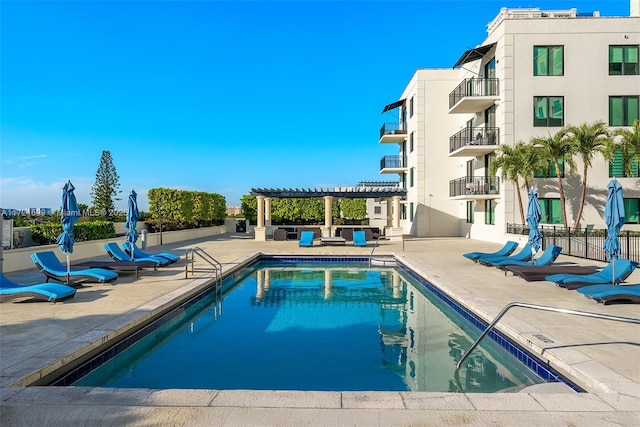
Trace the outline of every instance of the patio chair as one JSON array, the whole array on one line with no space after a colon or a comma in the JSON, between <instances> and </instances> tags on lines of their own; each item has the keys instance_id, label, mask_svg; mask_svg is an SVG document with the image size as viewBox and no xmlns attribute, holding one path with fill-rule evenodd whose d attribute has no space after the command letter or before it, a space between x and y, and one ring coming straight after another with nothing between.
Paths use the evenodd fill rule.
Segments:
<instances>
[{"instance_id":1,"label":"patio chair","mask_svg":"<svg viewBox=\"0 0 640 427\"><path fill-rule=\"evenodd\" d=\"M312 231L302 231L300 235L299 246L302 247L309 247L313 246L314 232Z\"/></svg>"},{"instance_id":2,"label":"patio chair","mask_svg":"<svg viewBox=\"0 0 640 427\"><path fill-rule=\"evenodd\" d=\"M353 239L353 234L354 232L352 228L342 228L340 233L340 237L342 237L346 240L344 241L352 241Z\"/></svg>"},{"instance_id":3,"label":"patio chair","mask_svg":"<svg viewBox=\"0 0 640 427\"><path fill-rule=\"evenodd\" d=\"M480 258L484 257L499 256L507 256L514 252L518 248L518 243L514 241L507 241L503 247L499 250L495 252L490 253L484 252L471 252L463 254L463 256L469 259L476 261Z\"/></svg>"},{"instance_id":4,"label":"patio chair","mask_svg":"<svg viewBox=\"0 0 640 427\"><path fill-rule=\"evenodd\" d=\"M134 249L133 253L135 258L141 258L158 257L167 259L170 263L174 263L181 259L180 257L174 254L166 252L150 254L144 252L140 249L134 244ZM127 242L123 242L121 245L125 253L130 256L131 254L131 244Z\"/></svg>"},{"instance_id":5,"label":"patio chair","mask_svg":"<svg viewBox=\"0 0 640 427\"><path fill-rule=\"evenodd\" d=\"M153 257L135 257L131 260L131 256L126 254L115 242L105 243L104 248L111 258L117 261L132 261L144 268L145 267L149 268L164 267L171 263L167 259L159 257L151 256Z\"/></svg>"},{"instance_id":6,"label":"patio chair","mask_svg":"<svg viewBox=\"0 0 640 427\"><path fill-rule=\"evenodd\" d=\"M286 241L287 239L287 230L285 229L277 228L279 229L275 229L273 235L275 241Z\"/></svg>"},{"instance_id":7,"label":"patio chair","mask_svg":"<svg viewBox=\"0 0 640 427\"><path fill-rule=\"evenodd\" d=\"M504 261L530 261L533 255L531 245L527 243L521 248L519 252L513 255L507 256L498 256L484 257L478 258L477 262L487 266L494 266L498 263Z\"/></svg>"},{"instance_id":8,"label":"patio chair","mask_svg":"<svg viewBox=\"0 0 640 427\"><path fill-rule=\"evenodd\" d=\"M57 302L67 300L73 298L76 293L76 289L68 285L53 283L46 283L30 285L21 285L11 281L2 274L0 277L0 301L4 301L12 299L23 298L30 298L33 300L38 300L52 302Z\"/></svg>"},{"instance_id":9,"label":"patio chair","mask_svg":"<svg viewBox=\"0 0 640 427\"><path fill-rule=\"evenodd\" d=\"M612 302L627 302L640 303L640 285L596 285L581 287L576 291L605 305Z\"/></svg>"},{"instance_id":10,"label":"patio chair","mask_svg":"<svg viewBox=\"0 0 640 427\"><path fill-rule=\"evenodd\" d=\"M545 280L553 282L559 286L570 290L577 289L584 286L603 284L613 284L623 282L637 267L639 263L623 258L619 258L609 263L605 268L598 272L588 275L557 274L545 277Z\"/></svg>"},{"instance_id":11,"label":"patio chair","mask_svg":"<svg viewBox=\"0 0 640 427\"><path fill-rule=\"evenodd\" d=\"M67 267L63 265L52 251L46 251L44 252L37 252L31 255L31 259L45 276L47 282L51 279L61 282L67 282L67 279L72 282L77 283L89 282L90 283L107 283L115 281L119 275L114 271L97 268L75 269L72 267L67 278Z\"/></svg>"},{"instance_id":12,"label":"patio chair","mask_svg":"<svg viewBox=\"0 0 640 427\"><path fill-rule=\"evenodd\" d=\"M367 246L366 234L365 231L354 231L353 234L353 245L356 246Z\"/></svg>"},{"instance_id":13,"label":"patio chair","mask_svg":"<svg viewBox=\"0 0 640 427\"><path fill-rule=\"evenodd\" d=\"M519 265L524 266L524 265L539 266L548 266L552 264L557 258L560 254L563 248L553 245L549 245L544 251L539 258L529 261L509 260L505 260L492 264L495 266L501 268L507 266Z\"/></svg>"}]
</instances>

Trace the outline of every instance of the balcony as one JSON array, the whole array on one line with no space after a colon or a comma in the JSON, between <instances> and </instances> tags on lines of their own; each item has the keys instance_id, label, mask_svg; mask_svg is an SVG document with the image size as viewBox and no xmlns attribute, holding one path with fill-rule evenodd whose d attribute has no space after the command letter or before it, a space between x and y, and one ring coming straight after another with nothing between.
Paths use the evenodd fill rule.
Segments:
<instances>
[{"instance_id":1,"label":"balcony","mask_svg":"<svg viewBox=\"0 0 640 427\"><path fill-rule=\"evenodd\" d=\"M453 199L460 200L499 199L499 177L464 177L450 181L449 186L450 186L449 197Z\"/></svg>"},{"instance_id":2,"label":"balcony","mask_svg":"<svg viewBox=\"0 0 640 427\"><path fill-rule=\"evenodd\" d=\"M495 127L477 127L473 128L465 128L454 135L450 137L450 152L449 157L479 157L494 152L500 143L499 132L499 128Z\"/></svg>"},{"instance_id":3,"label":"balcony","mask_svg":"<svg viewBox=\"0 0 640 427\"><path fill-rule=\"evenodd\" d=\"M386 155L381 159L380 164L380 174L397 174L406 172L407 168L403 166L402 158L398 155Z\"/></svg>"},{"instance_id":4,"label":"balcony","mask_svg":"<svg viewBox=\"0 0 640 427\"><path fill-rule=\"evenodd\" d=\"M449 95L449 114L464 113L474 113L483 111L496 103L499 99L499 80L495 78L486 79L484 78L470 78L462 81Z\"/></svg>"},{"instance_id":5,"label":"balcony","mask_svg":"<svg viewBox=\"0 0 640 427\"><path fill-rule=\"evenodd\" d=\"M380 130L380 137L379 144L390 143L401 143L405 141L407 137L407 131L404 129L402 129L402 124L398 122L385 122L382 126Z\"/></svg>"}]
</instances>

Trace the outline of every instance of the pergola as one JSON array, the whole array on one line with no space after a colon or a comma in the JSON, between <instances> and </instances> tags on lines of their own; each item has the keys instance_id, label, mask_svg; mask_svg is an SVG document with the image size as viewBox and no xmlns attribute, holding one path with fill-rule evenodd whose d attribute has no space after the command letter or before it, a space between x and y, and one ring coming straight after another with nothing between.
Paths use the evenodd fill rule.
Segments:
<instances>
[{"instance_id":1,"label":"pergola","mask_svg":"<svg viewBox=\"0 0 640 427\"><path fill-rule=\"evenodd\" d=\"M406 196L406 190L397 186L361 185L354 187L336 187L332 189L305 189L291 188L287 189L273 188L252 188L250 195L257 197L257 224L255 230L255 240L266 241L266 227L271 225L271 199L276 198L323 198L325 203L325 223L321 230L323 237L331 237L332 229L332 204L334 198L382 198L391 199L392 203L386 206L393 206L391 214L392 219L390 227L390 235L401 235L400 220L400 200Z\"/></svg>"}]
</instances>

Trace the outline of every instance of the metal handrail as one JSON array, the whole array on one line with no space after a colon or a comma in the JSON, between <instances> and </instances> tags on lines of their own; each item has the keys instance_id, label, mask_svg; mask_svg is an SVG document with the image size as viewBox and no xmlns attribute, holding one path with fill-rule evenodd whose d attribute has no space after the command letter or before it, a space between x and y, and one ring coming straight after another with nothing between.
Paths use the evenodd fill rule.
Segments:
<instances>
[{"instance_id":1,"label":"metal handrail","mask_svg":"<svg viewBox=\"0 0 640 427\"><path fill-rule=\"evenodd\" d=\"M484 338L506 312L513 307L521 307L562 313L567 314L571 314L583 316L630 323L640 324L640 319L624 317L598 313L588 312L554 307L518 302L513 302L506 305L499 313L475 342L463 355L456 365L456 372L458 371L463 362L478 345L480 341Z\"/></svg>"},{"instance_id":2,"label":"metal handrail","mask_svg":"<svg viewBox=\"0 0 640 427\"><path fill-rule=\"evenodd\" d=\"M198 246L192 248L188 248L185 255L186 260L185 267L185 278L188 278L189 269L189 265L191 265L191 274L193 275L195 270L194 269L195 256L196 254L203 260L209 264L212 268L212 270L215 274L215 279L216 288L221 288L222 282L222 264L211 255ZM192 257L189 260L189 255Z\"/></svg>"},{"instance_id":3,"label":"metal handrail","mask_svg":"<svg viewBox=\"0 0 640 427\"><path fill-rule=\"evenodd\" d=\"M376 248L378 247L379 241L383 236L381 235L379 235L373 247L369 257L369 268L371 268L372 261L373 257L373 254Z\"/></svg>"}]
</instances>

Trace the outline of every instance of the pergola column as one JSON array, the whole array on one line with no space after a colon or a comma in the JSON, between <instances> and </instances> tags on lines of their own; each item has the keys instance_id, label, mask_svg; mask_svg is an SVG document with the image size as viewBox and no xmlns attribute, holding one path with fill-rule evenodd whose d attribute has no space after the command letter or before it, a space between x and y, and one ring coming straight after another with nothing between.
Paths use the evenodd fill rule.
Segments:
<instances>
[{"instance_id":1,"label":"pergola column","mask_svg":"<svg viewBox=\"0 0 640 427\"><path fill-rule=\"evenodd\" d=\"M271 226L271 206L272 198L266 196L264 200L265 204L265 213L264 211L265 217L265 224L267 227Z\"/></svg>"},{"instance_id":2,"label":"pergola column","mask_svg":"<svg viewBox=\"0 0 640 427\"><path fill-rule=\"evenodd\" d=\"M393 196L392 199L392 223L391 227L387 229L387 233L386 234L389 239L393 241L402 239L403 230L400 226L400 206L401 196Z\"/></svg>"},{"instance_id":3,"label":"pergola column","mask_svg":"<svg viewBox=\"0 0 640 427\"><path fill-rule=\"evenodd\" d=\"M257 224L255 230L255 241L266 241L266 231L264 219L265 201L265 196L256 196L257 202Z\"/></svg>"},{"instance_id":4,"label":"pergola column","mask_svg":"<svg viewBox=\"0 0 640 427\"><path fill-rule=\"evenodd\" d=\"M332 217L332 208L333 196L324 196L325 210L325 222L324 227L321 227L322 237L331 237Z\"/></svg>"}]
</instances>

